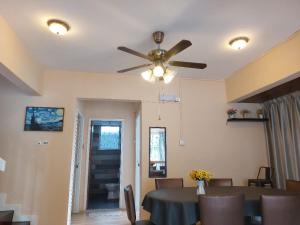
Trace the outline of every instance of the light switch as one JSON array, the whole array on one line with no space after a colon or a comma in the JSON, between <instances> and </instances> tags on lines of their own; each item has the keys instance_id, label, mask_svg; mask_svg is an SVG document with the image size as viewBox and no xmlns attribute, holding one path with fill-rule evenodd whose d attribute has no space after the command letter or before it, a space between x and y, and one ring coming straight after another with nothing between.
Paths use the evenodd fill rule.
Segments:
<instances>
[{"instance_id":1,"label":"light switch","mask_svg":"<svg viewBox=\"0 0 300 225\"><path fill-rule=\"evenodd\" d=\"M180 147L181 146L184 146L185 144L184 140L181 139L179 142Z\"/></svg>"},{"instance_id":2,"label":"light switch","mask_svg":"<svg viewBox=\"0 0 300 225\"><path fill-rule=\"evenodd\" d=\"M48 143L48 140L41 140L36 143L39 145L48 145L49 141Z\"/></svg>"}]
</instances>

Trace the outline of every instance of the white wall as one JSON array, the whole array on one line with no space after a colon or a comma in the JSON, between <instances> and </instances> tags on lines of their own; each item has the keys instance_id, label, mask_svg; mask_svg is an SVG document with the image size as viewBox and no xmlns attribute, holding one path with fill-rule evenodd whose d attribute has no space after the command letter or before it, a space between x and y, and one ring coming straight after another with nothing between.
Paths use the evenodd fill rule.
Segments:
<instances>
[{"instance_id":1,"label":"white wall","mask_svg":"<svg viewBox=\"0 0 300 225\"><path fill-rule=\"evenodd\" d=\"M129 102L113 101L81 101L82 109L84 117L85 124L84 129L84 145L85 147L83 151L81 165L81 174L80 197L80 210L83 211L86 209L86 200L88 173L88 164L85 164L88 162L89 150L89 141L90 123L91 119L118 120L122 120L122 151L121 172L122 170L121 183L124 185L120 187L121 206L119 207L124 208L125 204L123 197L122 191L125 185L132 184L134 187L135 163L135 147L134 143L135 133L135 114L139 107L138 103Z\"/></svg>"},{"instance_id":2,"label":"white wall","mask_svg":"<svg viewBox=\"0 0 300 225\"><path fill-rule=\"evenodd\" d=\"M18 86L28 93L37 95L42 93L42 81L43 67L37 63L35 59L31 55L23 45L19 39L14 32L6 22L0 15L0 53L0 73L8 79L15 83Z\"/></svg>"},{"instance_id":3,"label":"white wall","mask_svg":"<svg viewBox=\"0 0 300 225\"><path fill-rule=\"evenodd\" d=\"M24 211L39 215L39 224L44 225L56 224L61 225L66 224L67 218L69 181L72 150L74 121L78 98L86 99L130 100L141 101L142 135L142 159L141 163L142 173L142 196L148 191L154 188L154 180L148 178L148 132L149 126L167 126L167 145L168 177L183 177L186 185L194 185L188 176L188 172L195 168L202 168L211 170L216 177L232 177L235 184L244 184L247 178L256 176L258 167L267 163L267 159L263 123L239 123L226 125L226 110L231 106L226 103L224 81L203 81L195 79L182 79L181 84L182 100L182 120L180 124L179 104L171 103L160 105L162 120L158 121L158 89L157 85L150 84L135 76L85 73L62 71L47 71L44 75L44 95L40 97L32 97L24 95L5 83L1 85L0 92L0 125L0 156L7 161L7 171L0 175L0 191L8 193L10 202L23 203ZM64 131L56 133L46 132L23 132L25 107L29 105L34 106L60 106L65 107L65 120ZM179 94L179 79L175 79L171 84L165 86L165 94ZM35 144L40 139L49 139L49 146L40 147ZM181 125L186 146L178 146L180 134ZM254 105L248 108L258 107Z\"/></svg>"}]
</instances>

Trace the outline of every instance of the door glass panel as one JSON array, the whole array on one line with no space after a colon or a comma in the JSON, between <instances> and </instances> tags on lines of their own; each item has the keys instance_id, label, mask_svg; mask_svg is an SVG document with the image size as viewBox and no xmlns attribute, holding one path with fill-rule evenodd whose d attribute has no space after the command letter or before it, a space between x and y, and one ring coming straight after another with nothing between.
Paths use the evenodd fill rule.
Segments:
<instances>
[{"instance_id":1,"label":"door glass panel","mask_svg":"<svg viewBox=\"0 0 300 225\"><path fill-rule=\"evenodd\" d=\"M120 149L120 127L118 126L101 126L100 139L100 144L99 142L100 147L99 150L116 150Z\"/></svg>"}]
</instances>

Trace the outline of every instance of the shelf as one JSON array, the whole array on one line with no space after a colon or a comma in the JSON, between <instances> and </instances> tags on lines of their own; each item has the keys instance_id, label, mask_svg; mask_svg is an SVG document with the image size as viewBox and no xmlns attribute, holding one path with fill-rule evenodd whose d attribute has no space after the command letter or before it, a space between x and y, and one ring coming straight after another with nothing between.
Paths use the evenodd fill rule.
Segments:
<instances>
[{"instance_id":1,"label":"shelf","mask_svg":"<svg viewBox=\"0 0 300 225\"><path fill-rule=\"evenodd\" d=\"M229 118L228 117L227 122L267 122L268 120L268 118Z\"/></svg>"}]
</instances>

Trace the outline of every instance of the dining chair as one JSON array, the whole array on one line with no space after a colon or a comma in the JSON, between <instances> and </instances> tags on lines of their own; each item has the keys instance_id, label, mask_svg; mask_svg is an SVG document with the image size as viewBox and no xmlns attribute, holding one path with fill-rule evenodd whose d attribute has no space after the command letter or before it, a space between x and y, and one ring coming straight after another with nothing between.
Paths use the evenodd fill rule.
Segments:
<instances>
[{"instance_id":1,"label":"dining chair","mask_svg":"<svg viewBox=\"0 0 300 225\"><path fill-rule=\"evenodd\" d=\"M300 206L300 195L284 195L280 196L268 195L262 195L261 197L262 213L262 217L263 225L299 225L300 223L300 212L299 214Z\"/></svg>"},{"instance_id":2,"label":"dining chair","mask_svg":"<svg viewBox=\"0 0 300 225\"><path fill-rule=\"evenodd\" d=\"M201 225L244 225L244 202L245 196L240 194L240 195L217 196L213 195L200 195L199 200L200 217Z\"/></svg>"},{"instance_id":3,"label":"dining chair","mask_svg":"<svg viewBox=\"0 0 300 225\"><path fill-rule=\"evenodd\" d=\"M131 225L153 225L149 220L145 220L137 221L136 218L135 204L133 192L132 187L133 186L129 185L128 186L124 188L124 192L125 200L127 215L128 218L131 223Z\"/></svg>"},{"instance_id":4,"label":"dining chair","mask_svg":"<svg viewBox=\"0 0 300 225\"><path fill-rule=\"evenodd\" d=\"M287 191L291 191L300 192L300 181L292 180L286 180L286 189Z\"/></svg>"},{"instance_id":5,"label":"dining chair","mask_svg":"<svg viewBox=\"0 0 300 225\"><path fill-rule=\"evenodd\" d=\"M3 223L11 223L13 219L14 213L14 211L12 210L8 210L6 211L0 211L0 224Z\"/></svg>"},{"instance_id":6,"label":"dining chair","mask_svg":"<svg viewBox=\"0 0 300 225\"><path fill-rule=\"evenodd\" d=\"M171 188L183 188L183 178L168 178L164 179L155 179L155 186L158 191L158 189Z\"/></svg>"},{"instance_id":7,"label":"dining chair","mask_svg":"<svg viewBox=\"0 0 300 225\"><path fill-rule=\"evenodd\" d=\"M217 187L223 187L227 186L229 187L233 186L233 182L232 178L212 178L214 179L210 179L208 183L208 186Z\"/></svg>"},{"instance_id":8,"label":"dining chair","mask_svg":"<svg viewBox=\"0 0 300 225\"><path fill-rule=\"evenodd\" d=\"M274 168L269 167L265 167L264 166L260 167L258 172L257 177L256 179L248 179L248 186L266 187L269 187L273 188L273 181ZM263 180L260 175L263 170L265 171L264 176Z\"/></svg>"}]
</instances>

